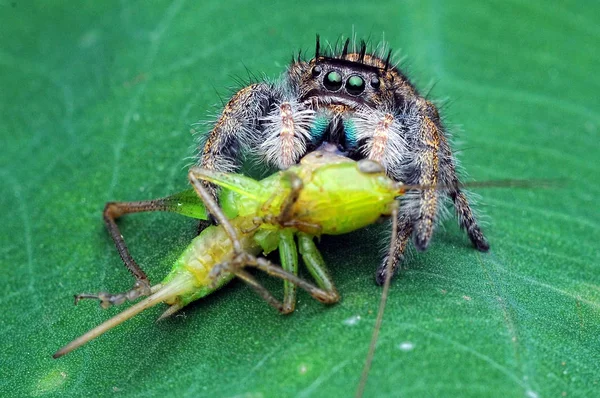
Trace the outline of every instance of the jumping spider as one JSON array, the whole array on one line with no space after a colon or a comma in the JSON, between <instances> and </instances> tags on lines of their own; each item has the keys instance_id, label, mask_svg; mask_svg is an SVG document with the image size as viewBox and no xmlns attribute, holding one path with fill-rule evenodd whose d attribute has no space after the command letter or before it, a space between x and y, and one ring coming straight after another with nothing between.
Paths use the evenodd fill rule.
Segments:
<instances>
[{"instance_id":1,"label":"jumping spider","mask_svg":"<svg viewBox=\"0 0 600 398\"><path fill-rule=\"evenodd\" d=\"M340 46L323 50L317 35L315 57L307 61L299 55L293 58L285 73L275 82L261 81L242 88L229 100L213 128L201 141L199 166L220 171L236 171L240 166L242 153L253 153L267 165L282 169L294 164L305 154L325 142L334 143L349 157L355 159L368 158L381 163L390 177L405 184L440 185L447 187L444 191L429 189L411 192L403 201L398 219L399 227L393 269L397 270L412 235L416 249L424 250L428 247L445 194L452 199L460 226L465 230L477 250L487 251L489 246L475 218L465 195L460 189L454 160L445 129L435 106L420 95L415 87L399 69L390 62L391 50L385 54L385 47L367 53L367 44L362 40L357 52L355 42L349 51L349 38ZM376 281L382 285L386 274L386 259L376 272Z\"/></svg>"}]
</instances>

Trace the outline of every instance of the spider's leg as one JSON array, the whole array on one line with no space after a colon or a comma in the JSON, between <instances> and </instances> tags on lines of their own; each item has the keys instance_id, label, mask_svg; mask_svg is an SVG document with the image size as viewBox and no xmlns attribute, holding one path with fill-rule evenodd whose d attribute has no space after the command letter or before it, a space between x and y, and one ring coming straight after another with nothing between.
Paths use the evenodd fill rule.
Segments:
<instances>
[{"instance_id":1,"label":"spider's leg","mask_svg":"<svg viewBox=\"0 0 600 398\"><path fill-rule=\"evenodd\" d=\"M276 99L276 95L273 86L264 82L248 85L239 91L229 100L212 130L205 136L201 146L201 158L198 165L204 169L230 172L238 169L242 160L239 157L241 149L250 146L261 140L260 126L261 118L265 116ZM216 198L217 188L211 183L204 181L203 184L208 188L211 195Z\"/></svg>"},{"instance_id":2,"label":"spider's leg","mask_svg":"<svg viewBox=\"0 0 600 398\"><path fill-rule=\"evenodd\" d=\"M408 183L417 184L420 177L425 176L431 176L432 173L423 173L418 167L423 163L420 159L412 160L414 149L418 154L423 152L423 140L418 137L421 132L421 117L414 111L413 107L407 107L401 112L394 112L398 116L394 116L393 112L374 109L370 109L365 112L360 112L354 122L356 129L357 139L363 143L362 151L368 159L376 161L386 169L388 175L397 180L409 178ZM419 217L421 198L421 193L409 192L411 196L408 201L403 201L397 220L398 227L394 245L394 254L391 265L391 270L395 273L404 257L403 253L406 249L415 228L415 222ZM388 269L386 257L376 272L376 281L379 285L384 283ZM425 156L425 162L433 156ZM416 193L420 197L413 197ZM411 149L411 144L416 147Z\"/></svg>"},{"instance_id":3,"label":"spider's leg","mask_svg":"<svg viewBox=\"0 0 600 398\"><path fill-rule=\"evenodd\" d=\"M416 162L420 174L417 181L418 185L436 186L438 182L440 141L443 134L440 127L427 113L422 111L424 115L420 129L415 138L418 151ZM438 209L438 200L439 192L435 189L423 189L420 193L418 216L415 221L414 230L414 242L417 250L425 250L428 246L432 236L435 226L435 219ZM428 105L420 105L423 103L430 104L421 99L419 106L422 108Z\"/></svg>"},{"instance_id":4,"label":"spider's leg","mask_svg":"<svg viewBox=\"0 0 600 398\"><path fill-rule=\"evenodd\" d=\"M489 250L489 245L475 217L464 192L459 189L460 183L457 175L456 168L449 144L445 138L441 142L441 155L440 168L442 183L445 187L449 187L448 194L453 201L460 227L466 231L471 241L477 250L484 252Z\"/></svg>"},{"instance_id":5,"label":"spider's leg","mask_svg":"<svg viewBox=\"0 0 600 398\"><path fill-rule=\"evenodd\" d=\"M457 190L454 192L450 192L449 194L453 201L461 229L465 229L471 241L477 250L484 252L488 251L490 246L479 226L470 207L465 194L461 190Z\"/></svg>"},{"instance_id":6,"label":"spider's leg","mask_svg":"<svg viewBox=\"0 0 600 398\"><path fill-rule=\"evenodd\" d=\"M404 258L404 254L413 232L413 223L407 214L400 213L397 218L397 232L395 238L396 240L393 244L393 248L391 268L392 276L398 271L399 266L402 262ZM385 282L387 273L390 268L388 264L388 258L391 253L388 253L377 270L375 276L376 283L382 286ZM392 239L394 238L392 234Z\"/></svg>"},{"instance_id":7,"label":"spider's leg","mask_svg":"<svg viewBox=\"0 0 600 398\"><path fill-rule=\"evenodd\" d=\"M455 163L450 146L446 137L442 130L441 123L437 109L431 102L425 101L422 104L422 112L428 119L432 121L437 128L438 132L439 162L439 179L438 183L442 185L446 191L448 195L453 201L460 226L465 230L473 244L478 250L483 251L489 250L489 244L483 234L478 224L465 194L459 189L460 183L457 175Z\"/></svg>"}]
</instances>

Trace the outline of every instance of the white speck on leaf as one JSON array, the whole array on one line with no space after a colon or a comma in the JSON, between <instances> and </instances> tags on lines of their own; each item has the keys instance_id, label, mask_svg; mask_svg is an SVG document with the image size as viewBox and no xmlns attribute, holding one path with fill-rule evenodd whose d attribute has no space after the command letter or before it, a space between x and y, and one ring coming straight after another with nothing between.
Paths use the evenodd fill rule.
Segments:
<instances>
[{"instance_id":1,"label":"white speck on leaf","mask_svg":"<svg viewBox=\"0 0 600 398\"><path fill-rule=\"evenodd\" d=\"M413 343L409 341L405 341L407 342L403 342L398 346L400 350L407 352L413 350L415 346L414 343Z\"/></svg>"},{"instance_id":2,"label":"white speck on leaf","mask_svg":"<svg viewBox=\"0 0 600 398\"><path fill-rule=\"evenodd\" d=\"M346 325L352 326L357 324L361 319L360 315L356 315L354 316L353 316L344 320L343 323Z\"/></svg>"},{"instance_id":3,"label":"white speck on leaf","mask_svg":"<svg viewBox=\"0 0 600 398\"><path fill-rule=\"evenodd\" d=\"M526 397L531 398L537 398L540 396L535 391L529 390L527 391L526 392Z\"/></svg>"}]
</instances>

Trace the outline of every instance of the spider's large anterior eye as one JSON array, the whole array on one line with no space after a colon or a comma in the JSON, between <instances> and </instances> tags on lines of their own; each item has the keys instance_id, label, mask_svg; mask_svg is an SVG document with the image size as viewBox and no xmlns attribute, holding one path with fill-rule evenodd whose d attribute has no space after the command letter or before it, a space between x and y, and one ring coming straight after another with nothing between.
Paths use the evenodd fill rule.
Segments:
<instances>
[{"instance_id":1,"label":"spider's large anterior eye","mask_svg":"<svg viewBox=\"0 0 600 398\"><path fill-rule=\"evenodd\" d=\"M335 71L331 71L325 76L324 81L323 83L326 88L331 91L336 91L340 89L342 85L342 76L339 72Z\"/></svg>"},{"instance_id":2,"label":"spider's large anterior eye","mask_svg":"<svg viewBox=\"0 0 600 398\"><path fill-rule=\"evenodd\" d=\"M358 95L362 93L364 91L365 87L365 83L362 77L358 76L359 75L355 75L350 77L349 77L347 81L346 82L346 89L349 94L354 95Z\"/></svg>"},{"instance_id":3,"label":"spider's large anterior eye","mask_svg":"<svg viewBox=\"0 0 600 398\"><path fill-rule=\"evenodd\" d=\"M312 75L315 77L321 74L322 70L322 68L318 65L317 65L313 67L312 71Z\"/></svg>"}]
</instances>

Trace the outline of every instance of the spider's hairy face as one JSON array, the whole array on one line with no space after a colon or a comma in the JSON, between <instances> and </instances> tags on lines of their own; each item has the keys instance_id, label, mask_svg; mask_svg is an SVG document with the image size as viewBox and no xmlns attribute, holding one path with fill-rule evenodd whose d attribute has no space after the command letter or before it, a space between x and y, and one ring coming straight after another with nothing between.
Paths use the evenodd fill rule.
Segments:
<instances>
[{"instance_id":1,"label":"spider's hairy face","mask_svg":"<svg viewBox=\"0 0 600 398\"><path fill-rule=\"evenodd\" d=\"M405 76L397 69L390 65L389 54L387 60L379 56L384 54L366 53L366 46L364 42L359 52L347 53L348 40L343 49L324 55L319 54L318 47L315 57L309 61L295 60L288 69L288 78L292 86L297 87L297 94L300 101L312 101L315 108L326 108L341 107L346 110L355 111L360 109L385 108L392 108L400 106L405 102L406 96L412 97L415 93L415 89Z\"/></svg>"},{"instance_id":2,"label":"spider's hairy face","mask_svg":"<svg viewBox=\"0 0 600 398\"><path fill-rule=\"evenodd\" d=\"M316 98L319 105L345 105L353 109L366 106L375 107L392 100L391 90L393 83L389 78L390 74L379 68L358 62L352 61L359 54L349 54L346 60L328 57L316 58L307 63L299 77L300 99L304 101L310 98Z\"/></svg>"},{"instance_id":3,"label":"spider's hairy face","mask_svg":"<svg viewBox=\"0 0 600 398\"><path fill-rule=\"evenodd\" d=\"M399 143L394 148L404 146L399 144L405 141L400 131L411 126L411 120L407 120L406 115L412 115L409 108L414 104L416 92L415 88L397 68L390 64L391 50L384 59L384 47L367 53L367 46L363 40L358 51L348 52L349 40L341 47L330 48L329 52L321 53L318 40L315 55L311 60L294 59L288 69L283 86L290 88L289 102L297 102L303 108L312 111L312 120L306 129L310 140L301 145L303 152L313 150L322 142L329 142L339 145L346 155L357 159L369 152L365 144L371 141L379 122L396 118L398 119L391 130L399 134L386 134L392 142Z\"/></svg>"}]
</instances>

